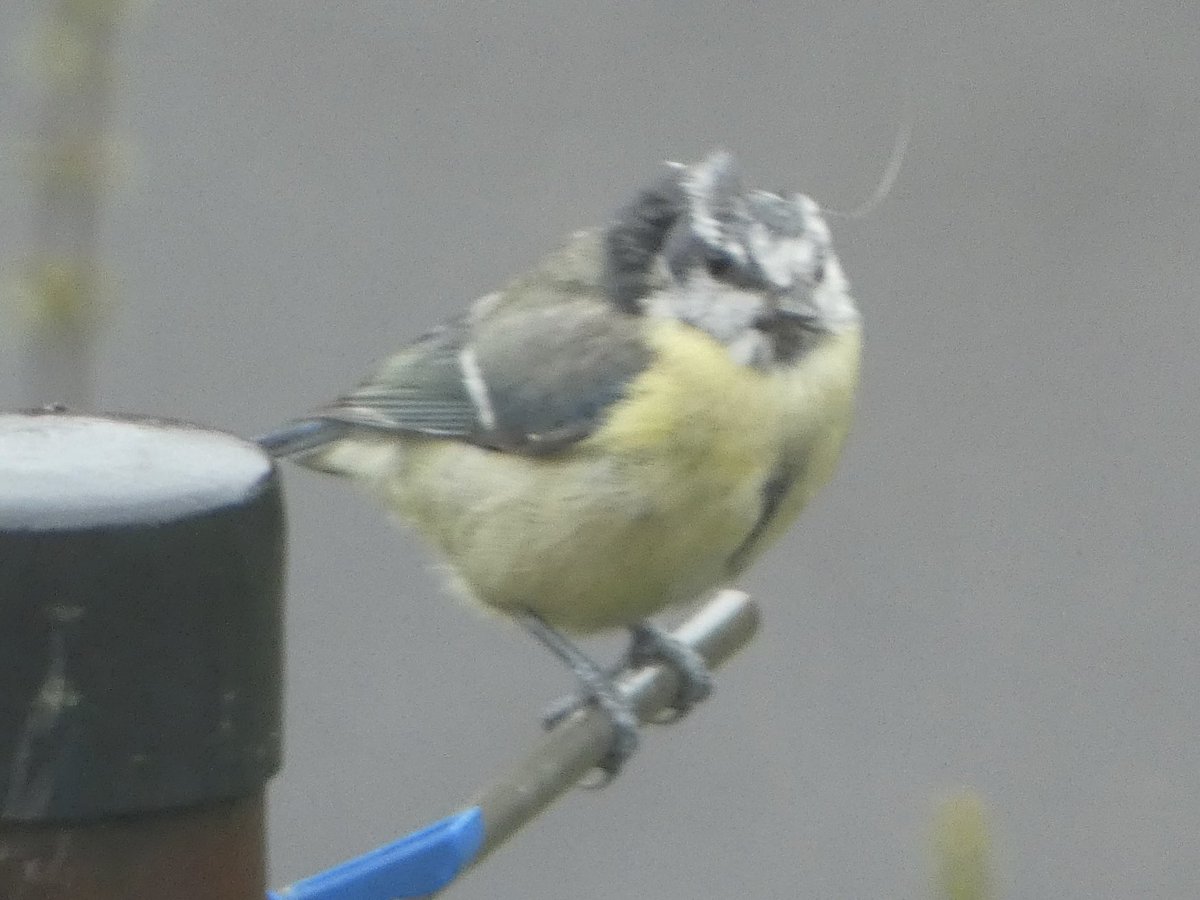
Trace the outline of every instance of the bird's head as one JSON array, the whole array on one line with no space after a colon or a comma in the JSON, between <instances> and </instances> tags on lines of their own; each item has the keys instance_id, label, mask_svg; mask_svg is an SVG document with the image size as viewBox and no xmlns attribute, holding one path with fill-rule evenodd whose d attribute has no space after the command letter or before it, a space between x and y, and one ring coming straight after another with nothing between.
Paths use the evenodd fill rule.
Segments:
<instances>
[{"instance_id":1,"label":"bird's head","mask_svg":"<svg viewBox=\"0 0 1200 900\"><path fill-rule=\"evenodd\" d=\"M830 232L816 202L802 194L783 195L744 188L732 154L718 150L694 165L668 164L667 176L628 205L608 231L609 267L619 269L613 281L627 290L624 303L642 313L676 318L707 332L749 363L768 363L778 331L836 332L858 324L859 316L831 243ZM613 248L624 252L614 259Z\"/></svg>"}]
</instances>

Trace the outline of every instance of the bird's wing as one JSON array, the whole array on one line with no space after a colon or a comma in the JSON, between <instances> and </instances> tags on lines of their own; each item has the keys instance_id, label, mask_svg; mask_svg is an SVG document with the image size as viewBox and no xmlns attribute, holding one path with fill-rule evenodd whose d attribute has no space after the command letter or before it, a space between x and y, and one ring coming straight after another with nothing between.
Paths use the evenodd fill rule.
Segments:
<instances>
[{"instance_id":1,"label":"bird's wing","mask_svg":"<svg viewBox=\"0 0 1200 900\"><path fill-rule=\"evenodd\" d=\"M337 439L350 427L378 432L453 438L504 451L532 454L553 453L587 436L602 419L607 408L622 397L628 384L647 366L652 355L640 337L637 319L607 303L581 295L554 303L504 304L478 319L457 320L429 334L385 362L358 387L314 415L324 426L309 425L309 439L316 430L322 438Z\"/></svg>"}]
</instances>

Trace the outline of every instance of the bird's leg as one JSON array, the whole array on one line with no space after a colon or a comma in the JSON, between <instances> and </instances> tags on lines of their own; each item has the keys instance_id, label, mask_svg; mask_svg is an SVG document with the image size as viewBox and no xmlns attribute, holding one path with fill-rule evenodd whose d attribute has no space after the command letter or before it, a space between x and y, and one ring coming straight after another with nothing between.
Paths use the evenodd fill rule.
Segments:
<instances>
[{"instance_id":1,"label":"bird's leg","mask_svg":"<svg viewBox=\"0 0 1200 900\"><path fill-rule=\"evenodd\" d=\"M680 680L680 688L673 703L655 721L662 724L683 717L697 703L705 699L712 691L713 680L707 664L698 652L648 621L642 621L630 627L631 643L622 662L600 674L610 683L626 667L638 668L658 663L668 665L676 671ZM562 698L550 707L543 716L546 727L552 727L585 705L592 696L586 691L583 696L573 695Z\"/></svg>"},{"instance_id":2,"label":"bird's leg","mask_svg":"<svg viewBox=\"0 0 1200 900\"><path fill-rule=\"evenodd\" d=\"M526 630L569 667L579 682L582 690L582 698L572 697L569 704L557 704L544 718L545 727L551 728L587 702L594 702L611 720L614 730L613 744L599 766L607 777L603 784L615 776L636 748L638 741L638 721L636 712L614 683L612 674L606 672L563 635L535 614L527 612L520 617L521 623Z\"/></svg>"},{"instance_id":3,"label":"bird's leg","mask_svg":"<svg viewBox=\"0 0 1200 900\"><path fill-rule=\"evenodd\" d=\"M630 665L638 667L659 663L667 665L675 670L680 680L680 687L675 699L669 708L667 716L659 721L669 721L683 716L697 703L707 698L712 693L713 679L707 664L701 655L692 647L647 621L642 621L630 627L631 641L628 656Z\"/></svg>"}]
</instances>

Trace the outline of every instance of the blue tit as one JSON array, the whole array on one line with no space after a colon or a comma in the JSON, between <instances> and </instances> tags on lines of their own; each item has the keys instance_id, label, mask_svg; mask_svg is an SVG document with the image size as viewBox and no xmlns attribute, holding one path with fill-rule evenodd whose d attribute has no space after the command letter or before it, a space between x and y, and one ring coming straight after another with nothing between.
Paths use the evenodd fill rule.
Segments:
<instances>
[{"instance_id":1,"label":"blue tit","mask_svg":"<svg viewBox=\"0 0 1200 900\"><path fill-rule=\"evenodd\" d=\"M718 151L693 166L670 164L603 228L578 232L529 272L383 362L360 385L314 413L260 439L271 454L356 481L438 548L465 592L489 608L514 616L576 671L586 695L611 714L619 736L605 768L615 771L634 744L636 720L609 679L561 633L630 627L636 656L670 660L686 675L681 708L708 692L703 664L646 622L649 616L731 582L783 532L833 472L850 424L860 364L861 322L818 205L808 197L744 189L731 155Z\"/></svg>"}]
</instances>

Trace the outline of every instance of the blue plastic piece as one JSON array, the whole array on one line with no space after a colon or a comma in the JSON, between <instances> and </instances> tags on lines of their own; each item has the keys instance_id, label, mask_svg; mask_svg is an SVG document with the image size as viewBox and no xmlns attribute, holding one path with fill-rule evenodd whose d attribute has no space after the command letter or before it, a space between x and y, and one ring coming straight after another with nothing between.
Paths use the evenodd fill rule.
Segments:
<instances>
[{"instance_id":1,"label":"blue plastic piece","mask_svg":"<svg viewBox=\"0 0 1200 900\"><path fill-rule=\"evenodd\" d=\"M451 882L477 854L483 842L484 828L481 809L473 807L439 821L421 830L275 892L267 892L268 900L383 900L428 896Z\"/></svg>"}]
</instances>

